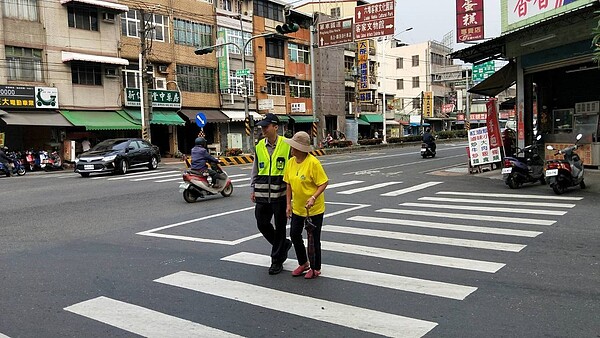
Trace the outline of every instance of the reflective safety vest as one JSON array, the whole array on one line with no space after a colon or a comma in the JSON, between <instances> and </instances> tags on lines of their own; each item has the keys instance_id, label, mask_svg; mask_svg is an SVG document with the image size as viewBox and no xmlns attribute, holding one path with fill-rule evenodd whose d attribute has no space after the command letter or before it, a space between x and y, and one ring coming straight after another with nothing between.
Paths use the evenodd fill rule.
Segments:
<instances>
[{"instance_id":1,"label":"reflective safety vest","mask_svg":"<svg viewBox=\"0 0 600 338\"><path fill-rule=\"evenodd\" d=\"M276 146L270 158L266 144L266 139L262 139L256 146L257 175L254 184L255 199L257 203L270 203L274 200L285 199L286 195L286 184L283 180L285 166L289 158L290 150L290 146L283 141L284 137L278 135Z\"/></svg>"}]
</instances>

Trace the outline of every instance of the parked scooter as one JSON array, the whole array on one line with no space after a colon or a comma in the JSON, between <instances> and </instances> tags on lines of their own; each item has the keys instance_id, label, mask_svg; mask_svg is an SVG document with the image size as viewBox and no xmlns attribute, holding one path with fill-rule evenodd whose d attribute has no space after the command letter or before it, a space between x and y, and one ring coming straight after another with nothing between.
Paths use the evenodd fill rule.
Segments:
<instances>
[{"instance_id":1,"label":"parked scooter","mask_svg":"<svg viewBox=\"0 0 600 338\"><path fill-rule=\"evenodd\" d=\"M191 170L184 171L183 176L184 183L180 184L179 189L182 194L185 201L189 203L193 203L199 198L203 198L208 195L215 195L220 193L222 196L227 197L231 195L233 191L233 184L224 170L218 165L213 165L211 169L217 171L216 182L214 182L219 188L215 189L212 184L209 183L208 179L209 173L199 174Z\"/></svg>"},{"instance_id":2,"label":"parked scooter","mask_svg":"<svg viewBox=\"0 0 600 338\"><path fill-rule=\"evenodd\" d=\"M436 150L433 149L430 145L426 143L422 143L421 148L421 156L424 158L430 157L434 158L436 154Z\"/></svg>"},{"instance_id":3,"label":"parked scooter","mask_svg":"<svg viewBox=\"0 0 600 338\"><path fill-rule=\"evenodd\" d=\"M8 177L12 175L16 175L21 176L25 175L26 171L20 160L16 158L13 153L13 156L9 155L8 156L10 160L11 158L13 165L12 170L4 166L4 164L0 162L0 173L2 173L6 176Z\"/></svg>"},{"instance_id":4,"label":"parked scooter","mask_svg":"<svg viewBox=\"0 0 600 338\"><path fill-rule=\"evenodd\" d=\"M52 153L48 154L48 152L44 151L40 151L39 153L40 161L42 168L47 171L52 170L60 170L64 169L62 165L62 160L59 155L57 151L53 151Z\"/></svg>"},{"instance_id":5,"label":"parked scooter","mask_svg":"<svg viewBox=\"0 0 600 338\"><path fill-rule=\"evenodd\" d=\"M575 151L578 147L578 142L582 139L582 134L578 134L576 138L575 144L571 146L556 152L555 155L563 154L563 160L548 160L546 163L546 170L545 172L546 180L556 194L561 194L565 192L568 187L579 185L581 189L585 189L586 186L584 180L584 169L583 162L579 156ZM555 150L552 146L548 145L547 150Z\"/></svg>"},{"instance_id":6,"label":"parked scooter","mask_svg":"<svg viewBox=\"0 0 600 338\"><path fill-rule=\"evenodd\" d=\"M505 157L502 172L505 183L512 189L516 189L525 183L534 183L539 181L543 184L547 184L544 177L544 160L539 154L538 148L539 148L538 142L541 138L541 135L538 135L532 144L522 149L517 149L517 155L522 152L524 157Z\"/></svg>"}]
</instances>

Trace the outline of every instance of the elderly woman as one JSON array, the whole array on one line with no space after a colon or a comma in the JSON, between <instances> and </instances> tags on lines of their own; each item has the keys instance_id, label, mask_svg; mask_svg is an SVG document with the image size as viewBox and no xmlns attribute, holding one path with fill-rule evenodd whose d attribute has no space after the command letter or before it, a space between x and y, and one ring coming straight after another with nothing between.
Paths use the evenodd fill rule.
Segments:
<instances>
[{"instance_id":1,"label":"elderly woman","mask_svg":"<svg viewBox=\"0 0 600 338\"><path fill-rule=\"evenodd\" d=\"M321 247L320 238L325 208L325 202L323 193L328 183L328 178L319 160L309 153L312 149L310 143L310 138L307 133L302 131L297 133L290 139L283 140L291 146L291 153L293 157L287 162L284 174L284 180L287 184L287 206L286 211L288 218L291 217L291 226L290 235L299 265L292 273L293 276L300 276L306 272L305 279L317 278L321 273ZM312 232L314 243L314 252L308 258L302 237L302 233L305 221L308 216L316 228Z\"/></svg>"}]
</instances>

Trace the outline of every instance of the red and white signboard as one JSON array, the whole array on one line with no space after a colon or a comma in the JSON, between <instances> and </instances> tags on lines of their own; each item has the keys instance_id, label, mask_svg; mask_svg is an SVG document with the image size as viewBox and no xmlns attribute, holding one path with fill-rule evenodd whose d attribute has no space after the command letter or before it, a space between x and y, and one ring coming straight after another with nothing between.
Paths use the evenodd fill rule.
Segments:
<instances>
[{"instance_id":1,"label":"red and white signboard","mask_svg":"<svg viewBox=\"0 0 600 338\"><path fill-rule=\"evenodd\" d=\"M355 9L354 27L355 37L356 40L365 39L394 34L394 19L395 1L393 0L383 1L383 2L358 6Z\"/></svg>"},{"instance_id":2,"label":"red and white signboard","mask_svg":"<svg viewBox=\"0 0 600 338\"><path fill-rule=\"evenodd\" d=\"M496 107L497 100L492 98L486 104L487 111L486 126L488 131L488 135L491 149L502 146L502 142L498 120L497 108Z\"/></svg>"},{"instance_id":3,"label":"red and white signboard","mask_svg":"<svg viewBox=\"0 0 600 338\"><path fill-rule=\"evenodd\" d=\"M469 41L480 40L484 38L484 23L483 0L456 0L456 10L457 32L457 42L459 43Z\"/></svg>"}]
</instances>

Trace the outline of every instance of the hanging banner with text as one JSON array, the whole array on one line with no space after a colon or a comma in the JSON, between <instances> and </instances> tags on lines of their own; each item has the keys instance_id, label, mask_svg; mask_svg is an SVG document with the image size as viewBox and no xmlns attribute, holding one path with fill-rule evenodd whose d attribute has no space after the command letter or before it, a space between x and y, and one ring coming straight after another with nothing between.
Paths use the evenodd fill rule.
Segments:
<instances>
[{"instance_id":1,"label":"hanging banner with text","mask_svg":"<svg viewBox=\"0 0 600 338\"><path fill-rule=\"evenodd\" d=\"M423 92L423 117L426 118L433 118L434 116L433 103L433 92L429 91L425 92Z\"/></svg>"},{"instance_id":2,"label":"hanging banner with text","mask_svg":"<svg viewBox=\"0 0 600 338\"><path fill-rule=\"evenodd\" d=\"M358 64L359 90L361 91L369 89L369 63L368 59L369 55L369 40L362 40L357 43L358 47Z\"/></svg>"},{"instance_id":3,"label":"hanging banner with text","mask_svg":"<svg viewBox=\"0 0 600 338\"><path fill-rule=\"evenodd\" d=\"M228 46L223 46L216 49L216 57L218 62L219 82L219 86L221 90L229 89L229 65L228 50ZM227 42L226 31L222 30L217 31L217 38L216 43L217 45L222 44Z\"/></svg>"},{"instance_id":4,"label":"hanging banner with text","mask_svg":"<svg viewBox=\"0 0 600 338\"><path fill-rule=\"evenodd\" d=\"M457 36L457 42L460 43L470 41L480 40L484 38L484 11L483 0L456 0L456 14Z\"/></svg>"},{"instance_id":5,"label":"hanging banner with text","mask_svg":"<svg viewBox=\"0 0 600 338\"><path fill-rule=\"evenodd\" d=\"M498 119L497 106L497 99L491 98L486 104L487 114L486 121L486 125L488 132L489 139L491 148L496 148L502 146L502 142L499 125Z\"/></svg>"}]
</instances>

